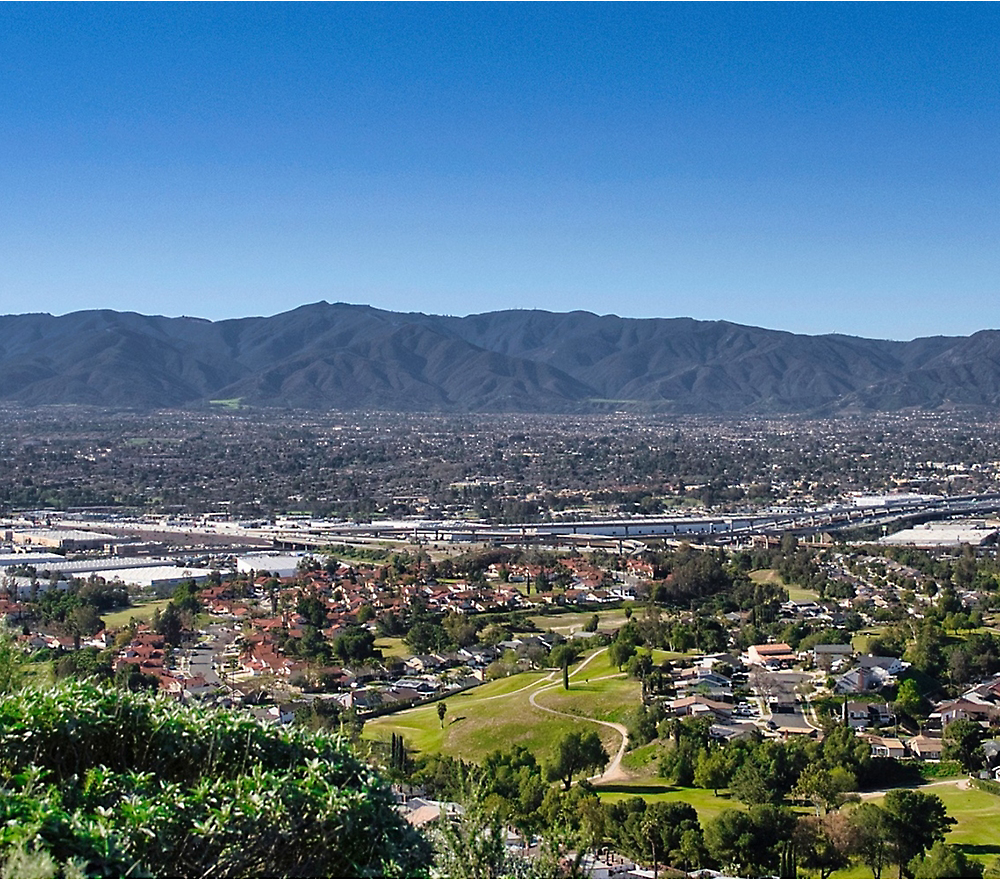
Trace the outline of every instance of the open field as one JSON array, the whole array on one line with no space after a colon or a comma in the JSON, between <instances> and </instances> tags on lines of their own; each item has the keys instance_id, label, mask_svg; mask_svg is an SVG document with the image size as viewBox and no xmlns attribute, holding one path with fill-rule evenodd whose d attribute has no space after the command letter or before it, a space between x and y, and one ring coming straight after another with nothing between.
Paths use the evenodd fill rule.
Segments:
<instances>
[{"instance_id":1,"label":"open field","mask_svg":"<svg viewBox=\"0 0 1000 880\"><path fill-rule=\"evenodd\" d=\"M160 599L137 605L102 615L106 627L110 629L119 628L128 624L131 619L148 622L152 618L154 610L164 610L170 599Z\"/></svg>"},{"instance_id":2,"label":"open field","mask_svg":"<svg viewBox=\"0 0 1000 880\"><path fill-rule=\"evenodd\" d=\"M676 786L661 777L634 782L612 783L595 787L602 801L617 802L638 796L651 803L659 801L670 802L677 801L691 804L697 810L699 819L702 824L718 815L724 809L746 809L742 803L729 797L728 793L720 790L720 795L716 796L709 790Z\"/></svg>"},{"instance_id":3,"label":"open field","mask_svg":"<svg viewBox=\"0 0 1000 880\"><path fill-rule=\"evenodd\" d=\"M765 584L772 584L783 587L788 591L790 601L799 602L808 602L818 600L817 591L793 585L784 584L778 572L773 569L763 569L750 572L748 576L754 583Z\"/></svg>"},{"instance_id":4,"label":"open field","mask_svg":"<svg viewBox=\"0 0 1000 880\"><path fill-rule=\"evenodd\" d=\"M424 753L441 753L470 760L478 760L495 749L523 745L541 757L549 757L555 740L575 722L537 710L529 702L530 693L547 682L549 673L522 673L445 699L448 710L443 730L438 719L436 703L371 720L365 725L364 736L387 741L392 731L401 734L409 747Z\"/></svg>"},{"instance_id":5,"label":"open field","mask_svg":"<svg viewBox=\"0 0 1000 880\"><path fill-rule=\"evenodd\" d=\"M443 730L438 719L436 703L373 719L365 725L364 735L370 739L388 740L392 732L402 734L410 747L425 753L440 753L475 761L494 750L519 745L529 748L541 761L553 758L555 745L563 734L592 718L615 720L638 699L639 684L617 676L617 671L608 664L606 651L602 651L578 673L574 669L569 692L562 690L560 673L548 671L518 674L445 699L448 710ZM612 755L620 744L620 737L610 728L594 726ZM579 716L580 721L546 712L532 705L530 697L540 691L538 705Z\"/></svg>"},{"instance_id":6,"label":"open field","mask_svg":"<svg viewBox=\"0 0 1000 880\"><path fill-rule=\"evenodd\" d=\"M539 704L560 712L607 721L625 723L625 717L629 710L639 704L641 684L635 680L626 680L623 675L612 678L591 678L587 681L571 680L570 691L563 690L560 682L557 687L546 690L536 698ZM589 667L584 673L590 673Z\"/></svg>"},{"instance_id":7,"label":"open field","mask_svg":"<svg viewBox=\"0 0 1000 880\"><path fill-rule=\"evenodd\" d=\"M380 637L375 642L375 648L381 651L384 658L389 658L396 657L405 659L414 656L400 637Z\"/></svg>"},{"instance_id":8,"label":"open field","mask_svg":"<svg viewBox=\"0 0 1000 880\"><path fill-rule=\"evenodd\" d=\"M565 636L573 632L582 631L595 612L599 619L599 630L616 630L625 624L627 619L623 608L609 610L578 612L569 612L561 614L543 615L535 615L529 618L538 629L543 631L551 630Z\"/></svg>"},{"instance_id":9,"label":"open field","mask_svg":"<svg viewBox=\"0 0 1000 880\"><path fill-rule=\"evenodd\" d=\"M976 857L989 867L994 860L1000 858L1000 797L977 789L961 790L957 787L941 786L931 790L942 798L948 811L957 821L947 838L948 843L959 845L968 855Z\"/></svg>"}]
</instances>

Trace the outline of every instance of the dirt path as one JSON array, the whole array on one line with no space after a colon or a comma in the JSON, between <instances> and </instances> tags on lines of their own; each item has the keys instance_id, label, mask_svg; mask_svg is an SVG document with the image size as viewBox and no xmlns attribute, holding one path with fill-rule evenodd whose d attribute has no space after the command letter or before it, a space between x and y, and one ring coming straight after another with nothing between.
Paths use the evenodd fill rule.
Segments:
<instances>
[{"instance_id":1,"label":"dirt path","mask_svg":"<svg viewBox=\"0 0 1000 880\"><path fill-rule=\"evenodd\" d=\"M628 778L627 774L621 769L621 761L628 745L628 732L626 727L622 724L595 719L564 712L541 705L537 702L538 695L547 690L562 686L557 682L538 689L529 696L529 701L534 708L548 713L610 728L616 731L621 737L621 743L616 754L602 773L589 777L589 781L596 783L602 783L618 781ZM591 654L571 673L571 677L577 676L584 667L605 649L601 649ZM605 677L618 677L613 675Z\"/></svg>"},{"instance_id":2,"label":"dirt path","mask_svg":"<svg viewBox=\"0 0 1000 880\"><path fill-rule=\"evenodd\" d=\"M970 782L968 778L938 780L931 782L924 783L914 786L896 786L896 788L904 788L918 790L944 786L953 786L960 790L965 791L970 789ZM883 797L887 794L888 790L878 790L874 791L859 792L859 795L862 800L868 800Z\"/></svg>"},{"instance_id":3,"label":"dirt path","mask_svg":"<svg viewBox=\"0 0 1000 880\"><path fill-rule=\"evenodd\" d=\"M476 697L477 701L483 702L491 700L509 698L509 697L540 686L547 687L554 680L555 671L549 673L546 677L539 679L513 691L485 697Z\"/></svg>"}]
</instances>

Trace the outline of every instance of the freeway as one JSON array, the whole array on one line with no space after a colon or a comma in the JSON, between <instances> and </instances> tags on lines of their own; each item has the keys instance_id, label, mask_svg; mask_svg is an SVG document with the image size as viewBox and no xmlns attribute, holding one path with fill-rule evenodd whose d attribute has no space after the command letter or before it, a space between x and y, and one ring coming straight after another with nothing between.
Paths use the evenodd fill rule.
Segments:
<instances>
[{"instance_id":1,"label":"freeway","mask_svg":"<svg viewBox=\"0 0 1000 880\"><path fill-rule=\"evenodd\" d=\"M308 523L296 529L268 528L251 530L254 537L269 538L278 546L308 549L342 541L354 542L396 540L424 543L448 542L517 544L536 543L614 547L626 551L642 548L641 540L657 537L697 540L701 542L726 541L754 535L777 536L789 531L801 534L883 526L902 521L979 515L1000 511L1000 494L968 496L881 498L876 503L827 505L815 507L773 509L756 513L701 516L624 517L582 521L496 525L473 521L380 521L369 523Z\"/></svg>"}]
</instances>

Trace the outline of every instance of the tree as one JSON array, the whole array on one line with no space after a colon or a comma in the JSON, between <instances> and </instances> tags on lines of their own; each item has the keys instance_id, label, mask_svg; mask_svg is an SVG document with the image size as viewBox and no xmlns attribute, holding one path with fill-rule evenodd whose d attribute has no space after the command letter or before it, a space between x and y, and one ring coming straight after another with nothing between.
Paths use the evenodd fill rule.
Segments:
<instances>
[{"instance_id":1,"label":"tree","mask_svg":"<svg viewBox=\"0 0 1000 880\"><path fill-rule=\"evenodd\" d=\"M985 759L982 747L985 736L985 731L978 723L969 719L959 719L950 723L944 730L942 736L942 758L959 761L967 772L971 773L981 768Z\"/></svg>"},{"instance_id":2,"label":"tree","mask_svg":"<svg viewBox=\"0 0 1000 880\"><path fill-rule=\"evenodd\" d=\"M862 803L851 814L854 836L853 850L857 854L873 873L875 880L879 880L884 869L891 859L892 838L895 832L894 824L887 812L873 803Z\"/></svg>"},{"instance_id":3,"label":"tree","mask_svg":"<svg viewBox=\"0 0 1000 880\"><path fill-rule=\"evenodd\" d=\"M445 815L435 824L432 837L437 854L437 867L445 877L486 878L513 876L524 876L524 868L515 867L516 858L506 849L504 835L495 833L494 829L506 827L505 817L501 806L479 792L464 799L462 818Z\"/></svg>"},{"instance_id":4,"label":"tree","mask_svg":"<svg viewBox=\"0 0 1000 880\"><path fill-rule=\"evenodd\" d=\"M830 770L811 765L800 774L794 790L795 796L809 801L814 805L817 815L836 808L842 803L844 793L856 787L856 781L849 771L840 767Z\"/></svg>"},{"instance_id":5,"label":"tree","mask_svg":"<svg viewBox=\"0 0 1000 880\"><path fill-rule=\"evenodd\" d=\"M373 657L381 657L381 651L375 648L375 635L368 629L358 626L349 626L333 640L333 652L345 663L361 663ZM320 650L320 654L325 653L325 642L324 647ZM317 635L321 635L318 630L312 629Z\"/></svg>"},{"instance_id":6,"label":"tree","mask_svg":"<svg viewBox=\"0 0 1000 880\"><path fill-rule=\"evenodd\" d=\"M819 872L821 878L828 878L832 872L848 866L853 834L849 819L840 812L817 816L802 816L798 820L792 837L799 862L803 867Z\"/></svg>"},{"instance_id":7,"label":"tree","mask_svg":"<svg viewBox=\"0 0 1000 880\"><path fill-rule=\"evenodd\" d=\"M539 810L550 787L543 777L541 769L532 753L522 746L514 746L510 752L498 750L486 756L483 762L483 773L479 784L485 793L501 799L508 822L517 828L526 846L531 836L539 830L542 822Z\"/></svg>"},{"instance_id":8,"label":"tree","mask_svg":"<svg viewBox=\"0 0 1000 880\"><path fill-rule=\"evenodd\" d=\"M442 625L452 643L461 647L466 647L475 643L477 639L478 626L475 620L466 615L452 611L447 614L442 621Z\"/></svg>"},{"instance_id":9,"label":"tree","mask_svg":"<svg viewBox=\"0 0 1000 880\"><path fill-rule=\"evenodd\" d=\"M886 794L883 808L893 822L890 832L896 862L903 870L913 858L921 855L937 841L942 840L955 820L948 816L943 802L937 795L906 789L893 789Z\"/></svg>"},{"instance_id":10,"label":"tree","mask_svg":"<svg viewBox=\"0 0 1000 880\"><path fill-rule=\"evenodd\" d=\"M713 819L706 823L704 831L705 845L712 858L720 864L726 873L732 868L738 874L750 868L750 854L753 846L755 827L748 813L733 809L724 809Z\"/></svg>"},{"instance_id":11,"label":"tree","mask_svg":"<svg viewBox=\"0 0 1000 880\"><path fill-rule=\"evenodd\" d=\"M606 806L606 833L617 849L639 861L652 860L656 871L660 862L667 861L675 866L685 865L693 867L701 863L704 855L704 840L697 813L691 805L679 802L660 802L648 804L642 798L635 797Z\"/></svg>"},{"instance_id":12,"label":"tree","mask_svg":"<svg viewBox=\"0 0 1000 880\"><path fill-rule=\"evenodd\" d=\"M934 843L928 853L911 861L909 866L912 876L921 880L925 878L983 878L983 867L978 861L969 859L961 849L939 841Z\"/></svg>"},{"instance_id":13,"label":"tree","mask_svg":"<svg viewBox=\"0 0 1000 880\"><path fill-rule=\"evenodd\" d=\"M765 776L760 767L754 760L746 760L735 773L732 778L730 788L734 796L747 805L756 805L772 803L780 799L781 793Z\"/></svg>"},{"instance_id":14,"label":"tree","mask_svg":"<svg viewBox=\"0 0 1000 880\"><path fill-rule=\"evenodd\" d=\"M152 625L153 630L163 636L167 643L173 646L179 645L182 637L183 623L179 609L171 600L159 615L154 614Z\"/></svg>"},{"instance_id":15,"label":"tree","mask_svg":"<svg viewBox=\"0 0 1000 880\"><path fill-rule=\"evenodd\" d=\"M440 701L437 705L437 713L442 730L444 727L444 720L446 716L447 712L447 706L444 701Z\"/></svg>"},{"instance_id":16,"label":"tree","mask_svg":"<svg viewBox=\"0 0 1000 880\"><path fill-rule=\"evenodd\" d=\"M67 629L76 636L92 636L104 629L104 622L94 605L85 604L74 608L67 617Z\"/></svg>"},{"instance_id":17,"label":"tree","mask_svg":"<svg viewBox=\"0 0 1000 880\"><path fill-rule=\"evenodd\" d=\"M181 612L185 612L191 615L197 615L201 610L201 603L198 597L198 590L194 581L189 579L182 582L177 586L173 594L172 601L177 610Z\"/></svg>"},{"instance_id":18,"label":"tree","mask_svg":"<svg viewBox=\"0 0 1000 880\"><path fill-rule=\"evenodd\" d=\"M611 664L616 666L620 672L630 658L635 654L636 648L635 643L629 639L623 638L619 635L608 647L608 654Z\"/></svg>"},{"instance_id":19,"label":"tree","mask_svg":"<svg viewBox=\"0 0 1000 880\"><path fill-rule=\"evenodd\" d=\"M702 750L695 769L694 782L698 787L713 789L713 794L718 795L718 789L725 786L730 779L732 772L732 763L726 750L721 747L709 750Z\"/></svg>"},{"instance_id":20,"label":"tree","mask_svg":"<svg viewBox=\"0 0 1000 880\"><path fill-rule=\"evenodd\" d=\"M745 876L755 876L776 872L780 864L782 847L790 840L795 826L794 814L789 810L771 805L752 806L748 812L731 809L724 810L706 824L704 834L705 844L711 856L722 866L724 871L736 871Z\"/></svg>"},{"instance_id":21,"label":"tree","mask_svg":"<svg viewBox=\"0 0 1000 880\"><path fill-rule=\"evenodd\" d=\"M628 660L626 669L627 674L631 677L636 678L643 682L645 693L645 683L647 678L652 672L654 667L652 657L650 651L642 651L637 653Z\"/></svg>"},{"instance_id":22,"label":"tree","mask_svg":"<svg viewBox=\"0 0 1000 880\"><path fill-rule=\"evenodd\" d=\"M296 612L301 616L311 625L318 629L325 628L327 620L327 606L314 592L299 595L296 605Z\"/></svg>"},{"instance_id":23,"label":"tree","mask_svg":"<svg viewBox=\"0 0 1000 880\"><path fill-rule=\"evenodd\" d=\"M655 802L647 806L642 817L641 828L644 837L648 844L656 878L659 860L677 863L694 854L691 849L699 850L703 849L703 841L697 813L690 804L680 803ZM684 836L686 833L689 835L686 841Z\"/></svg>"},{"instance_id":24,"label":"tree","mask_svg":"<svg viewBox=\"0 0 1000 880\"><path fill-rule=\"evenodd\" d=\"M937 677L944 666L943 646L944 642L944 634L940 626L934 620L927 619L917 629L916 638L906 655L916 669L928 675Z\"/></svg>"},{"instance_id":25,"label":"tree","mask_svg":"<svg viewBox=\"0 0 1000 880\"><path fill-rule=\"evenodd\" d=\"M894 706L895 711L908 716L916 720L923 717L925 713L926 701L921 693L915 679L909 678L902 681L899 686Z\"/></svg>"},{"instance_id":26,"label":"tree","mask_svg":"<svg viewBox=\"0 0 1000 880\"><path fill-rule=\"evenodd\" d=\"M557 746L557 756L550 770L550 779L561 779L566 789L571 787L573 777L580 771L602 767L607 763L609 757L596 732L592 731L583 732L575 730L564 735Z\"/></svg>"}]
</instances>

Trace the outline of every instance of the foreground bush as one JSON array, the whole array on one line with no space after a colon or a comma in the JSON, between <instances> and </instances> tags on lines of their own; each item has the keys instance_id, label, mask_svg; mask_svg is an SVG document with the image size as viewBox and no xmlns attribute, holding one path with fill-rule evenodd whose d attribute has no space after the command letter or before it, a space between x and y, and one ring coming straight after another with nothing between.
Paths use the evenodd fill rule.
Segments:
<instances>
[{"instance_id":1,"label":"foreground bush","mask_svg":"<svg viewBox=\"0 0 1000 880\"><path fill-rule=\"evenodd\" d=\"M353 757L339 736L297 729L277 730L234 712L185 707L148 694L113 691L74 681L48 691L24 690L0 698L0 860L10 870L34 856L68 875L104 876L235 877L315 876L337 877L410 876L425 874L431 857L427 842L395 812L388 791L371 770Z\"/></svg>"}]
</instances>

